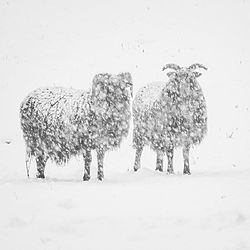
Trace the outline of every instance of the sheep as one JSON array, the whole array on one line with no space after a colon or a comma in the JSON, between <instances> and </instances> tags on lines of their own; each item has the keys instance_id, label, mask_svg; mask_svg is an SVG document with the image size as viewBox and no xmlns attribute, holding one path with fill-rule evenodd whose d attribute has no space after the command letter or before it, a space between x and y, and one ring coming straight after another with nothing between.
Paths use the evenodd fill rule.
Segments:
<instances>
[{"instance_id":1,"label":"sheep","mask_svg":"<svg viewBox=\"0 0 250 250\"><path fill-rule=\"evenodd\" d=\"M175 70L166 74L170 79L166 82L158 82L152 83L140 89L137 94L132 104L134 129L133 130L133 146L136 150L134 166L134 172L140 168L140 163L143 147L148 144L157 154L156 166L156 170L163 171L163 157L166 153L168 160L168 165L167 172L170 174L174 173L173 166L173 158L174 148L183 147L184 167L183 174L191 174L189 164L189 151L191 146L199 144L207 133L207 115L205 99L201 88L196 79L202 74L194 70L201 68L207 70L205 66L196 63L187 68L179 66L175 64L168 64L164 66L162 70L170 69Z\"/></svg>"},{"instance_id":2,"label":"sheep","mask_svg":"<svg viewBox=\"0 0 250 250\"><path fill-rule=\"evenodd\" d=\"M92 89L87 91L70 89L59 87L48 87L36 89L27 96L20 105L20 112L21 126L26 146L26 166L27 176L29 177L30 162L32 157L35 157L37 168L37 178L45 178L44 172L46 163L48 159L60 165L67 162L72 156L83 155L85 163L83 180L86 181L90 180L91 151L95 149L97 153L98 171L98 180L104 179L103 168L104 155L106 151L117 148L121 145L122 139L128 135L130 118L131 116L130 105L132 93L132 78L130 73L127 72L116 75L112 75L108 73L94 75Z\"/></svg>"}]
</instances>

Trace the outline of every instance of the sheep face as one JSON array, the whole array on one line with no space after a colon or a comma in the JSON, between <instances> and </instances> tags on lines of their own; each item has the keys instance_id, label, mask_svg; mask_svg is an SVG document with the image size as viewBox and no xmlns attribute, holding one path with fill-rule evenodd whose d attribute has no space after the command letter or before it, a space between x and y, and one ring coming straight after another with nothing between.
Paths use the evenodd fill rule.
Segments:
<instances>
[{"instance_id":1,"label":"sheep face","mask_svg":"<svg viewBox=\"0 0 250 250\"><path fill-rule=\"evenodd\" d=\"M104 74L99 74L95 76L93 80L92 93L92 98L94 102L94 105L100 106L104 108L105 108L104 101L108 106L108 103L117 102L125 102L130 100L129 95L129 89L128 91L129 87L132 96L132 78L130 74L131 73L122 73L118 75Z\"/></svg>"},{"instance_id":2,"label":"sheep face","mask_svg":"<svg viewBox=\"0 0 250 250\"><path fill-rule=\"evenodd\" d=\"M156 169L162 171L163 169L163 154L166 153L168 158L168 173L173 173L173 152L175 147L183 147L184 165L184 174L190 174L189 163L189 152L190 146L200 143L204 137L207 131L207 123L206 102L200 86L196 78L202 74L194 70L198 68L208 69L200 64L194 64L189 67L181 67L175 64L166 64L162 70L171 69L174 71L166 73L170 79L166 82L154 83L144 87L137 93L133 105L134 128L133 135L133 143L136 150L136 155L134 167L135 172L140 166L140 159L144 145L149 145L157 154L157 164Z\"/></svg>"},{"instance_id":3,"label":"sheep face","mask_svg":"<svg viewBox=\"0 0 250 250\"><path fill-rule=\"evenodd\" d=\"M96 144L102 146L105 150L107 149L114 148L120 145L122 138L128 134L129 126L129 121L131 116L130 109L130 98L132 87L132 79L130 73L122 73L118 75L104 74L99 74L94 77L93 82L91 100L91 108L93 111L98 122L97 127L98 132L98 136L96 139Z\"/></svg>"},{"instance_id":4,"label":"sheep face","mask_svg":"<svg viewBox=\"0 0 250 250\"><path fill-rule=\"evenodd\" d=\"M177 85L178 92L179 92L181 96L188 95L190 95L191 91L192 91L197 88L198 83L197 82L196 78L202 75L200 72L192 71L191 69L183 67L184 68L181 68L175 72L168 72L167 75L170 79L171 81L176 83Z\"/></svg>"}]
</instances>

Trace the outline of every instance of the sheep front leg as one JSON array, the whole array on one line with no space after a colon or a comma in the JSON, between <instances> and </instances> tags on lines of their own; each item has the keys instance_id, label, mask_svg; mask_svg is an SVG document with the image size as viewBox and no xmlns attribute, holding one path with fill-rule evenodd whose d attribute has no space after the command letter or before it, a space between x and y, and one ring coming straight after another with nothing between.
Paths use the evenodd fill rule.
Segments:
<instances>
[{"instance_id":1,"label":"sheep front leg","mask_svg":"<svg viewBox=\"0 0 250 250\"><path fill-rule=\"evenodd\" d=\"M142 147L138 147L137 149L136 147L136 152L134 166L134 171L136 172L140 167L141 156L142 154L143 149Z\"/></svg>"},{"instance_id":2,"label":"sheep front leg","mask_svg":"<svg viewBox=\"0 0 250 250\"><path fill-rule=\"evenodd\" d=\"M173 161L174 147L172 146L167 149L168 167L167 170L168 174L172 174L174 173L173 166Z\"/></svg>"},{"instance_id":3,"label":"sheep front leg","mask_svg":"<svg viewBox=\"0 0 250 250\"><path fill-rule=\"evenodd\" d=\"M163 152L161 151L157 151L157 156L156 167L156 171L159 170L161 172L163 172Z\"/></svg>"},{"instance_id":4,"label":"sheep front leg","mask_svg":"<svg viewBox=\"0 0 250 250\"><path fill-rule=\"evenodd\" d=\"M90 167L92 159L91 152L92 151L88 150L84 153L84 157L85 165L84 172L83 181L88 181L90 178Z\"/></svg>"},{"instance_id":5,"label":"sheep front leg","mask_svg":"<svg viewBox=\"0 0 250 250\"><path fill-rule=\"evenodd\" d=\"M28 179L29 177L29 173L31 162L31 156L30 149L26 148L26 171Z\"/></svg>"},{"instance_id":6,"label":"sheep front leg","mask_svg":"<svg viewBox=\"0 0 250 250\"><path fill-rule=\"evenodd\" d=\"M39 155L41 156L36 157L37 171L36 177L39 178L40 178L44 179L45 177L44 172L46 163L48 158L43 156L44 155Z\"/></svg>"},{"instance_id":7,"label":"sheep front leg","mask_svg":"<svg viewBox=\"0 0 250 250\"><path fill-rule=\"evenodd\" d=\"M189 155L190 145L188 144L186 145L184 145L183 149L184 165L184 169L183 173L186 174L190 175L191 174L190 170L189 161Z\"/></svg>"},{"instance_id":8,"label":"sheep front leg","mask_svg":"<svg viewBox=\"0 0 250 250\"><path fill-rule=\"evenodd\" d=\"M103 149L99 149L97 150L97 154L98 170L98 178L101 182L103 180L104 176L103 168L104 156L104 151Z\"/></svg>"}]
</instances>

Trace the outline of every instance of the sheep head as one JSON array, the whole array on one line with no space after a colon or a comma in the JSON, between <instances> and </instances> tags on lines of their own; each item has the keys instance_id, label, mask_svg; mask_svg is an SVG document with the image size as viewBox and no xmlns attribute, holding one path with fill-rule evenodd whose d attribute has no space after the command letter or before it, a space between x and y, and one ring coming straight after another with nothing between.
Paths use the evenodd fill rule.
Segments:
<instances>
[{"instance_id":1,"label":"sheep head","mask_svg":"<svg viewBox=\"0 0 250 250\"><path fill-rule=\"evenodd\" d=\"M130 73L122 73L117 75L113 75L106 73L101 74L96 74L93 80L92 91L91 95L92 103L95 107L99 107L100 112L105 112L111 106L117 107L121 104L130 102L130 91L132 93L132 78Z\"/></svg>"},{"instance_id":2,"label":"sheep head","mask_svg":"<svg viewBox=\"0 0 250 250\"><path fill-rule=\"evenodd\" d=\"M168 64L163 67L163 70L169 69L173 69L175 71L171 71L167 73L167 75L170 79L171 84L170 85L182 96L187 96L191 95L192 91L192 90L200 88L196 78L202 75L200 72L196 71L196 69L201 68L207 70L207 68L201 64L195 63L188 67L180 67L179 65L173 64Z\"/></svg>"},{"instance_id":3,"label":"sheep head","mask_svg":"<svg viewBox=\"0 0 250 250\"><path fill-rule=\"evenodd\" d=\"M94 79L93 80L92 91L92 95L96 96L101 95L100 98L101 98L107 95L118 95L122 93L123 95L127 95L127 89L130 88L131 92L131 96L133 87L131 74L128 72L124 72L126 73L121 73L117 75L112 75L107 73L99 74L95 75Z\"/></svg>"}]
</instances>

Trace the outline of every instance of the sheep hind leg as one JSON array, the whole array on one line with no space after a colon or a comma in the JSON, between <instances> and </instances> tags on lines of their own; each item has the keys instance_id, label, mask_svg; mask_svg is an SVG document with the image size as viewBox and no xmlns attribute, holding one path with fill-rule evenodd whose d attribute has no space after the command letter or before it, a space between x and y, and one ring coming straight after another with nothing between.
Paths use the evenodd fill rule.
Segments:
<instances>
[{"instance_id":1,"label":"sheep hind leg","mask_svg":"<svg viewBox=\"0 0 250 250\"><path fill-rule=\"evenodd\" d=\"M136 147L136 152L134 166L134 170L135 172L140 168L141 154L142 156L143 147L138 147L137 149Z\"/></svg>"},{"instance_id":2,"label":"sheep hind leg","mask_svg":"<svg viewBox=\"0 0 250 250\"><path fill-rule=\"evenodd\" d=\"M90 180L90 167L92 160L91 151L89 150L90 151L86 151L86 153L84 155L85 166L84 171L83 181L87 181Z\"/></svg>"},{"instance_id":3,"label":"sheep hind leg","mask_svg":"<svg viewBox=\"0 0 250 250\"><path fill-rule=\"evenodd\" d=\"M104 157L104 153L103 149L99 149L97 150L97 154L98 170L98 177L97 175L98 180L102 181L104 177L103 167Z\"/></svg>"},{"instance_id":4,"label":"sheep hind leg","mask_svg":"<svg viewBox=\"0 0 250 250\"><path fill-rule=\"evenodd\" d=\"M188 144L186 145L184 145L183 150L184 165L184 169L183 174L187 174L189 175L191 174L190 170L189 161L189 155L190 145Z\"/></svg>"},{"instance_id":5,"label":"sheep hind leg","mask_svg":"<svg viewBox=\"0 0 250 250\"><path fill-rule=\"evenodd\" d=\"M167 149L168 167L167 170L168 174L172 174L174 173L173 166L173 159L174 149L172 146Z\"/></svg>"},{"instance_id":6,"label":"sheep hind leg","mask_svg":"<svg viewBox=\"0 0 250 250\"><path fill-rule=\"evenodd\" d=\"M163 152L159 151L157 151L157 155L156 166L156 171L164 172L163 171Z\"/></svg>"},{"instance_id":7,"label":"sheep hind leg","mask_svg":"<svg viewBox=\"0 0 250 250\"><path fill-rule=\"evenodd\" d=\"M36 156L37 172L36 177L39 178L44 179L45 177L44 172L46 163L48 158L43 156L38 156L37 158Z\"/></svg>"},{"instance_id":8,"label":"sheep hind leg","mask_svg":"<svg viewBox=\"0 0 250 250\"><path fill-rule=\"evenodd\" d=\"M31 154L30 150L26 149L26 172L28 179L30 177L29 174L29 172L31 164Z\"/></svg>"}]
</instances>

